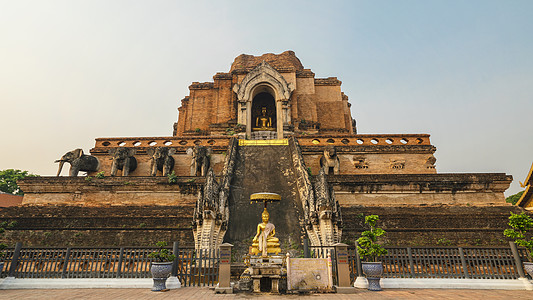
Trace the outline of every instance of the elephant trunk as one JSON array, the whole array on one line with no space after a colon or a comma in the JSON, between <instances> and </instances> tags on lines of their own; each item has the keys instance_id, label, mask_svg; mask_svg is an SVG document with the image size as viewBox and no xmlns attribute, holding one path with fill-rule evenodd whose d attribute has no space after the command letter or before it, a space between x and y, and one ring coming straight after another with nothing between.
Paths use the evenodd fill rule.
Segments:
<instances>
[{"instance_id":1,"label":"elephant trunk","mask_svg":"<svg viewBox=\"0 0 533 300\"><path fill-rule=\"evenodd\" d=\"M65 162L64 160L57 160L56 163L58 162L60 163L59 166L57 174L57 176L60 176L60 174L62 170L63 166Z\"/></svg>"}]
</instances>

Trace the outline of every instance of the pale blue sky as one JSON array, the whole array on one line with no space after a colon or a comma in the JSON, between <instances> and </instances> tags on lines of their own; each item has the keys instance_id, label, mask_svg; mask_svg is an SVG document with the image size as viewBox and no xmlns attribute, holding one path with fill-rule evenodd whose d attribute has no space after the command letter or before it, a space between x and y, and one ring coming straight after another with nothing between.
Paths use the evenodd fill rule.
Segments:
<instances>
[{"instance_id":1,"label":"pale blue sky","mask_svg":"<svg viewBox=\"0 0 533 300\"><path fill-rule=\"evenodd\" d=\"M94 1L0 1L0 115L4 128L0 150L0 169L17 168L43 175L54 175L58 166L52 162L68 150L80 147L87 151L94 146L94 138L114 136L168 136L172 134L172 125L177 119L177 108L192 81L210 81L216 72L227 72L234 58L243 53L256 55L294 50L306 68L311 68L318 77L337 76L343 83L343 91L349 96L360 133L429 133L437 151L437 172L504 172L516 177L507 195L520 191L517 180L524 180L533 160L533 130L531 124L533 106L533 1Z\"/></svg>"}]
</instances>

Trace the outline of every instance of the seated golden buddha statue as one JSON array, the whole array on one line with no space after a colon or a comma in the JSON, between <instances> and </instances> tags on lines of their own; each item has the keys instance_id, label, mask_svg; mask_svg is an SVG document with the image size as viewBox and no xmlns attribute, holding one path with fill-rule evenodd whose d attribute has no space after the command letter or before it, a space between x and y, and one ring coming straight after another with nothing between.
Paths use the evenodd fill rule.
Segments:
<instances>
[{"instance_id":1,"label":"seated golden buddha statue","mask_svg":"<svg viewBox=\"0 0 533 300\"><path fill-rule=\"evenodd\" d=\"M256 128L255 126L254 130L272 130L275 128L272 128L272 121L270 117L266 115L267 111L267 109L266 107L262 107L262 111L261 115L256 118L255 122Z\"/></svg>"},{"instance_id":2,"label":"seated golden buddha statue","mask_svg":"<svg viewBox=\"0 0 533 300\"><path fill-rule=\"evenodd\" d=\"M254 236L251 251L253 255L257 255L261 254L264 258L269 254L278 255L281 251L279 241L279 239L275 237L275 225L269 222L269 214L265 208L262 214L262 223L258 224L257 229L257 234Z\"/></svg>"}]
</instances>

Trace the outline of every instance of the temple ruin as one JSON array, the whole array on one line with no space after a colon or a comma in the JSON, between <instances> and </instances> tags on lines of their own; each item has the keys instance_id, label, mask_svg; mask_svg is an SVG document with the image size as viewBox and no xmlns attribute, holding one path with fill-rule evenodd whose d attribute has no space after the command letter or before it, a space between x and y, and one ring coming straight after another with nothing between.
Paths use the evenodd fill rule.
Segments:
<instances>
[{"instance_id":1,"label":"temple ruin","mask_svg":"<svg viewBox=\"0 0 533 300\"><path fill-rule=\"evenodd\" d=\"M428 134L359 134L351 114L348 98L341 90L341 81L335 77L321 78L305 67L291 50L280 54L242 55L236 57L228 72L216 73L212 82L194 82L189 86L190 94L182 99L172 136L96 138L95 146L87 152L98 161L97 169L86 169L86 176L31 177L18 182L25 193L23 206L2 210L1 219L18 220L19 230L13 230L7 237L34 245L63 245L70 242L91 245L147 245L159 240L188 241L197 248L212 248L228 241L244 252L250 245L262 208L249 205L250 195L257 192L272 192L281 195L280 203L269 208L270 218L276 225L276 233L284 251L300 246L304 237L313 245L330 246L341 241L351 243L362 229L362 214L379 214L388 233L386 243L408 245L434 244L443 239L459 245L498 245L510 211L518 210L505 202L504 193L512 181L512 176L500 173L461 173L445 174L437 172L435 150ZM79 159L88 154L78 151L72 157L58 160L63 165L70 164L83 174ZM53 238L43 236L44 232L54 232Z\"/></svg>"}]
</instances>

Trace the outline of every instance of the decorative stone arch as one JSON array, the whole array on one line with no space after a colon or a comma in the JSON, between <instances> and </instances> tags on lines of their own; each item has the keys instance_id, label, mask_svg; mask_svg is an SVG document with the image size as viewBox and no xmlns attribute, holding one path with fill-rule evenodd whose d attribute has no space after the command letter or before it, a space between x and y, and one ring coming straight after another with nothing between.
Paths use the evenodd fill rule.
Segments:
<instances>
[{"instance_id":1,"label":"decorative stone arch","mask_svg":"<svg viewBox=\"0 0 533 300\"><path fill-rule=\"evenodd\" d=\"M287 83L283 76L264 61L247 74L243 79L240 84L235 84L233 90L237 95L238 107L238 123L246 125L246 130L247 138L251 137L251 133L253 124L252 115L252 101L257 94L264 92L271 94L275 98L276 114L276 125L277 138L283 138L283 128L290 123L290 105L289 103L290 97L295 88L291 83Z\"/></svg>"}]
</instances>

